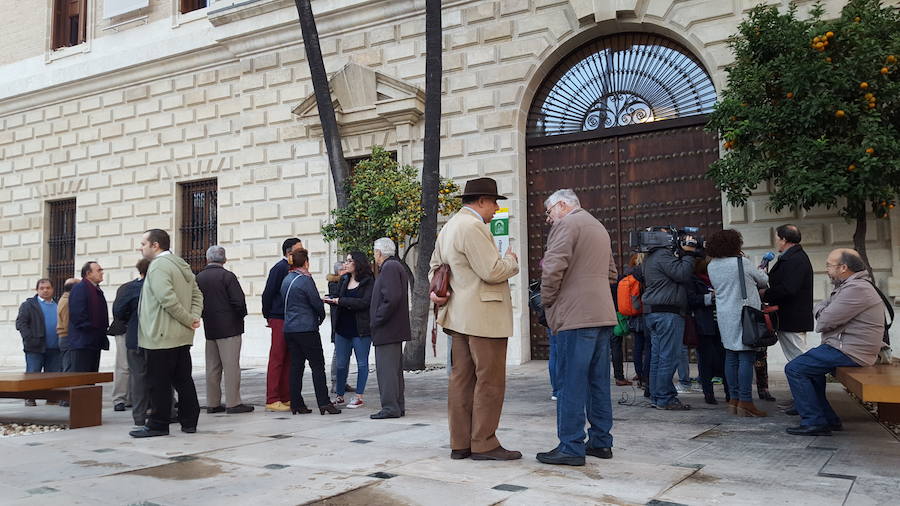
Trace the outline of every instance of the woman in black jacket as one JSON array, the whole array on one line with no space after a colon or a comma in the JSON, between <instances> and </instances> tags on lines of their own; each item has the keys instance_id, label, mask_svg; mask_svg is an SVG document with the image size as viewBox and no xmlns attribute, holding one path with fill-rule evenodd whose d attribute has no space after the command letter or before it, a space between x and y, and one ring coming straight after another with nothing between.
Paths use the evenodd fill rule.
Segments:
<instances>
[{"instance_id":1,"label":"woman in black jacket","mask_svg":"<svg viewBox=\"0 0 900 506\"><path fill-rule=\"evenodd\" d=\"M725 379L724 369L725 351L721 341L715 315L715 294L707 273L708 258L696 262L694 274L690 282L686 284L689 308L692 313L698 337L699 344L696 349L698 358L698 365L700 380L706 404L718 404L715 397L712 378L717 376ZM726 401L729 400L729 392L726 381L725 386Z\"/></svg>"},{"instance_id":2,"label":"woman in black jacket","mask_svg":"<svg viewBox=\"0 0 900 506\"><path fill-rule=\"evenodd\" d=\"M368 355L372 344L369 309L371 303L374 280L371 265L363 253L355 251L347 255L344 268L349 275L342 276L336 297L322 299L327 303L332 305L334 342L337 364L336 369L337 377L334 381L336 388L335 404L344 404L345 387L349 371L349 364L351 352L355 355L357 366L356 398L345 406L350 409L365 406L363 397L368 375Z\"/></svg>"}]
</instances>

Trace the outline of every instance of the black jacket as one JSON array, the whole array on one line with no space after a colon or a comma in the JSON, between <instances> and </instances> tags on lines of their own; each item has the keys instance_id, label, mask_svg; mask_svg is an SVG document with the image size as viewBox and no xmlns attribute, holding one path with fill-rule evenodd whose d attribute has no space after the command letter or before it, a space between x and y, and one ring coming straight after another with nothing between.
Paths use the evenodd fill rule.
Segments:
<instances>
[{"instance_id":1,"label":"black jacket","mask_svg":"<svg viewBox=\"0 0 900 506\"><path fill-rule=\"evenodd\" d=\"M389 257L382 265L378 276L374 283L370 311L370 324L373 343L376 346L403 342L411 340L411 330L409 316L408 293L408 276L404 268L396 257Z\"/></svg>"},{"instance_id":2,"label":"black jacket","mask_svg":"<svg viewBox=\"0 0 900 506\"><path fill-rule=\"evenodd\" d=\"M138 348L138 310L141 291L143 283L143 279L135 279L123 285L119 288L114 302L112 311L114 320L125 323L126 327L126 348L134 350Z\"/></svg>"},{"instance_id":3,"label":"black jacket","mask_svg":"<svg viewBox=\"0 0 900 506\"><path fill-rule=\"evenodd\" d=\"M696 257L689 255L678 257L668 248L657 248L647 255L642 265L644 279L642 301L644 313L665 312L685 314L687 309L687 296L685 285L692 279Z\"/></svg>"},{"instance_id":4,"label":"black jacket","mask_svg":"<svg viewBox=\"0 0 900 506\"><path fill-rule=\"evenodd\" d=\"M697 276L693 276L692 280L686 284L688 305L691 311L695 321L698 335L707 336L714 336L718 335L718 326L714 317L714 300L712 305L706 305L706 295L710 293L711 287L702 279Z\"/></svg>"},{"instance_id":5,"label":"black jacket","mask_svg":"<svg viewBox=\"0 0 900 506\"><path fill-rule=\"evenodd\" d=\"M282 258L270 270L262 296L262 312L265 319L284 319L284 301L281 295L282 282L287 275L290 269L286 259Z\"/></svg>"},{"instance_id":6,"label":"black jacket","mask_svg":"<svg viewBox=\"0 0 900 506\"><path fill-rule=\"evenodd\" d=\"M244 331L244 318L247 314L245 295L234 273L225 269L221 264L209 263L197 276L197 284L203 295L203 308L202 315L206 339L214 340L241 335Z\"/></svg>"},{"instance_id":7,"label":"black jacket","mask_svg":"<svg viewBox=\"0 0 900 506\"><path fill-rule=\"evenodd\" d=\"M16 329L20 332L23 342L23 351L31 353L46 353L46 332L43 313L36 295L25 300L20 306L16 320Z\"/></svg>"},{"instance_id":8,"label":"black jacket","mask_svg":"<svg viewBox=\"0 0 900 506\"><path fill-rule=\"evenodd\" d=\"M336 293L339 300L337 306L332 306L332 313L333 333L340 319L348 317L355 317L357 329L361 337L371 335L370 324L370 307L374 285L374 281L372 277L367 277L360 281L358 288L359 292L359 297L345 297L350 279L349 274L341 277L338 289Z\"/></svg>"},{"instance_id":9,"label":"black jacket","mask_svg":"<svg viewBox=\"0 0 900 506\"><path fill-rule=\"evenodd\" d=\"M813 268L807 255L800 245L796 245L784 252L780 257L769 273L769 280L770 288L765 291L763 298L763 302L779 306L778 317L779 329L790 332L803 332L812 331L814 327L813 316Z\"/></svg>"}]
</instances>

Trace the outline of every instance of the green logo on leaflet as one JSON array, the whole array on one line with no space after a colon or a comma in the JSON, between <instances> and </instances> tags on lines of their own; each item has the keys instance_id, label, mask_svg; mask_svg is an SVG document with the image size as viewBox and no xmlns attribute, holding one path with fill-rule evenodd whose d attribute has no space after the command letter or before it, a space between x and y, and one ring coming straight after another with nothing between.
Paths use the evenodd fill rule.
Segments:
<instances>
[{"instance_id":1,"label":"green logo on leaflet","mask_svg":"<svg viewBox=\"0 0 900 506\"><path fill-rule=\"evenodd\" d=\"M492 221L491 226L493 235L498 236L509 235L509 222L508 217L504 219L496 219Z\"/></svg>"}]
</instances>

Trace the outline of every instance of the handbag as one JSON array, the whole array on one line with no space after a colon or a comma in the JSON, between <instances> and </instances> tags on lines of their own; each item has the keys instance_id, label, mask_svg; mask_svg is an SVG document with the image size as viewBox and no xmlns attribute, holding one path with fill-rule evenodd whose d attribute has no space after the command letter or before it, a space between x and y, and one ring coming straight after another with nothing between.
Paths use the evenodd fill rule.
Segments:
<instances>
[{"instance_id":1,"label":"handbag","mask_svg":"<svg viewBox=\"0 0 900 506\"><path fill-rule=\"evenodd\" d=\"M697 330L696 321L693 316L688 315L684 319L684 324L683 345L689 347L693 347L695 348L699 346L699 334Z\"/></svg>"},{"instance_id":2,"label":"handbag","mask_svg":"<svg viewBox=\"0 0 900 506\"><path fill-rule=\"evenodd\" d=\"M887 364L889 365L893 363L892 348L890 344L889 330L892 325L895 316L893 308L891 304L883 293L872 280L868 280L869 282L879 295L890 317L890 322L885 316L885 323L883 339L883 344L876 358L876 364Z\"/></svg>"},{"instance_id":3,"label":"handbag","mask_svg":"<svg viewBox=\"0 0 900 506\"><path fill-rule=\"evenodd\" d=\"M435 271L431 280L429 293L433 292L439 297L447 297L450 293L450 278L451 272L449 264L441 264ZM431 341L433 349L433 356L436 356L437 330L437 321L439 309L436 302L433 306L434 318Z\"/></svg>"},{"instance_id":4,"label":"handbag","mask_svg":"<svg viewBox=\"0 0 900 506\"><path fill-rule=\"evenodd\" d=\"M762 348L774 345L777 341L777 334L773 320L774 312L777 311L777 306L767 306L764 311L747 305L747 289L742 257L737 257L738 267L743 305L741 316L742 343L751 348Z\"/></svg>"}]
</instances>

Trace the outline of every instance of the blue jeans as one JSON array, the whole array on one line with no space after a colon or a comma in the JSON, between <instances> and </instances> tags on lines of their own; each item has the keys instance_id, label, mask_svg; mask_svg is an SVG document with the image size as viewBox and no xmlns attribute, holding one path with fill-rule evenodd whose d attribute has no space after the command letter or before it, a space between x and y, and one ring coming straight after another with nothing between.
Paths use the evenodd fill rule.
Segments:
<instances>
[{"instance_id":1,"label":"blue jeans","mask_svg":"<svg viewBox=\"0 0 900 506\"><path fill-rule=\"evenodd\" d=\"M559 390L557 405L557 430L560 443L557 450L566 455L584 456L587 448L607 448L612 446L612 437L609 432L612 426L612 407L610 393L610 342L613 326L563 330L556 336L557 358L557 367L556 371ZM585 416L590 424L587 434L588 440L585 446Z\"/></svg>"},{"instance_id":2,"label":"blue jeans","mask_svg":"<svg viewBox=\"0 0 900 506\"><path fill-rule=\"evenodd\" d=\"M650 367L650 386L651 402L660 407L664 407L677 400L677 394L672 380L678 363L680 351L683 342L684 326L684 318L680 315L672 313L649 313L644 315L644 320L650 335L651 348Z\"/></svg>"},{"instance_id":3,"label":"blue jeans","mask_svg":"<svg viewBox=\"0 0 900 506\"><path fill-rule=\"evenodd\" d=\"M49 348L43 353L29 352L25 352L26 366L26 373L45 372L62 372L62 355L59 349L55 348Z\"/></svg>"},{"instance_id":4,"label":"blue jeans","mask_svg":"<svg viewBox=\"0 0 900 506\"><path fill-rule=\"evenodd\" d=\"M785 371L793 398L795 408L801 417L801 425L808 426L836 425L841 423L840 419L831 407L825 395L826 387L825 375L829 372L833 374L836 367L859 367L856 363L841 351L826 344L822 344L791 360L785 367Z\"/></svg>"},{"instance_id":5,"label":"blue jeans","mask_svg":"<svg viewBox=\"0 0 900 506\"><path fill-rule=\"evenodd\" d=\"M682 344L679 357L677 372L679 378L679 382L686 387L690 387L691 383L690 371L689 352L688 347Z\"/></svg>"},{"instance_id":6,"label":"blue jeans","mask_svg":"<svg viewBox=\"0 0 900 506\"><path fill-rule=\"evenodd\" d=\"M557 336L548 330L549 345L550 347L549 352L548 369L552 393L552 396L558 397L558 384L556 375L557 357Z\"/></svg>"},{"instance_id":7,"label":"blue jeans","mask_svg":"<svg viewBox=\"0 0 900 506\"><path fill-rule=\"evenodd\" d=\"M643 332L633 332L633 360L635 372L642 382L647 382L649 377L650 352L651 348L650 341L647 335Z\"/></svg>"},{"instance_id":8,"label":"blue jeans","mask_svg":"<svg viewBox=\"0 0 900 506\"><path fill-rule=\"evenodd\" d=\"M730 399L735 399L739 401L751 402L754 370L754 366L756 354L756 350L740 351L734 351L725 349L725 373L727 384L730 394Z\"/></svg>"},{"instance_id":9,"label":"blue jeans","mask_svg":"<svg viewBox=\"0 0 900 506\"><path fill-rule=\"evenodd\" d=\"M363 395L367 381L368 373L368 356L372 341L370 336L357 337L347 338L335 333L335 351L337 363L336 371L337 375L336 383L335 387L337 395L342 396L346 393L345 391L346 383L349 373L349 364L351 352L355 354L357 365L357 377L356 394Z\"/></svg>"}]
</instances>

